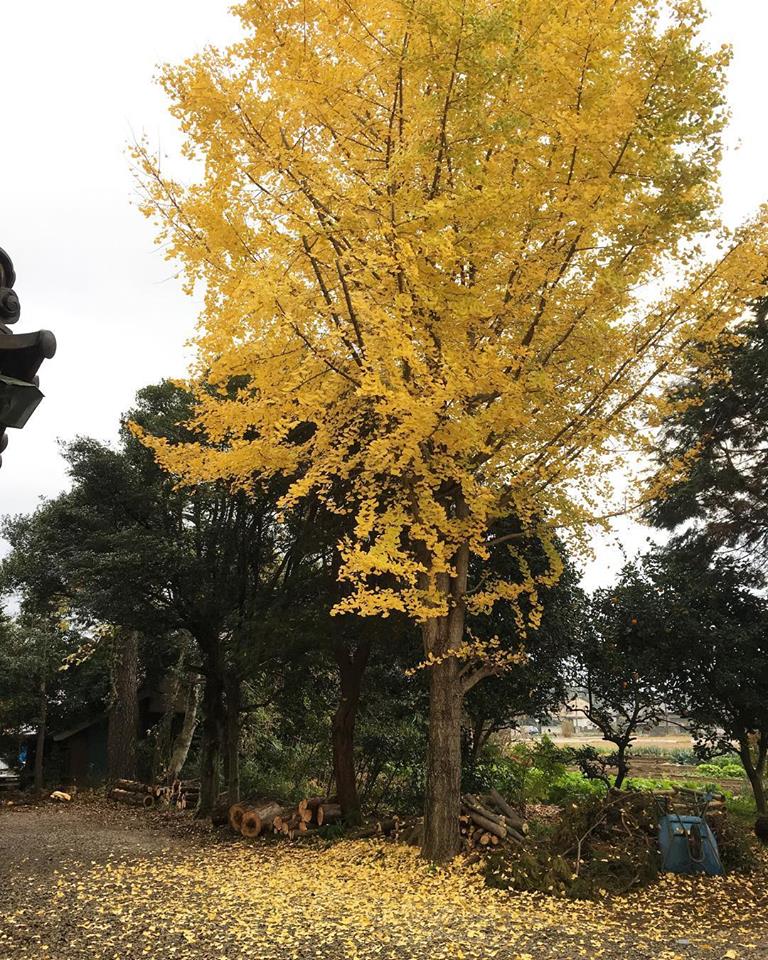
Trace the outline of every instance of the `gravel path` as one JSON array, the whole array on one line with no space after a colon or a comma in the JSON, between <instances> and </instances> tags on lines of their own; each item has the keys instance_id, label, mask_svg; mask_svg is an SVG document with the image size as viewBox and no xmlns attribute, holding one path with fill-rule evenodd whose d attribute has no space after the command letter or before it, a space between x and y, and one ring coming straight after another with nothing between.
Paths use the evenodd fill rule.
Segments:
<instances>
[{"instance_id":1,"label":"gravel path","mask_svg":"<svg viewBox=\"0 0 768 960\"><path fill-rule=\"evenodd\" d=\"M0 809L0 959L5 960L139 960L373 960L576 960L581 957L615 960L768 960L768 887L765 877L699 881L668 879L655 888L601 905L508 894L485 889L471 872L431 870L410 848L366 842L343 842L326 849L311 845L232 840L184 817L142 813L108 804L79 802L70 806L46 806Z\"/></svg>"}]
</instances>

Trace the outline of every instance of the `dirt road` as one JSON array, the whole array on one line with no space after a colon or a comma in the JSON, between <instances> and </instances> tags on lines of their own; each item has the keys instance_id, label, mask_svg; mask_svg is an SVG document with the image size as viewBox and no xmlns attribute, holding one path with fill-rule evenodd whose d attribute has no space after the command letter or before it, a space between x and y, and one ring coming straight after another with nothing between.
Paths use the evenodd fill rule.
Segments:
<instances>
[{"instance_id":1,"label":"dirt road","mask_svg":"<svg viewBox=\"0 0 768 960\"><path fill-rule=\"evenodd\" d=\"M172 821L102 803L0 810L0 959L5 960L138 960L369 960L449 960L574 960L583 956L614 960L714 960L718 958L768 960L768 890L764 879L732 877L715 881L666 880L656 888L599 905L491 891L466 870L430 870L410 847L346 841L329 847L261 841L251 844L211 834L184 817Z\"/></svg>"}]
</instances>

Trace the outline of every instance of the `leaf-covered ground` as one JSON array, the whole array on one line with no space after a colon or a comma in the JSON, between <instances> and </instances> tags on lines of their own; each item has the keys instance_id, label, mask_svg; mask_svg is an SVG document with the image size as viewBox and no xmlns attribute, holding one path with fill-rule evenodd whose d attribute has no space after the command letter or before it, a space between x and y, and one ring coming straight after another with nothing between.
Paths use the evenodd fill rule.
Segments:
<instances>
[{"instance_id":1,"label":"leaf-covered ground","mask_svg":"<svg viewBox=\"0 0 768 960\"><path fill-rule=\"evenodd\" d=\"M292 960L464 958L468 960L572 960L582 957L630 960L686 958L768 958L768 880L764 875L697 881L669 878L643 893L595 905L488 890L479 878L465 871L429 869L412 849L372 842L343 842L326 849L302 844L223 842L191 826L171 826L164 820L103 804L77 804L64 809L50 806L0 810L0 957L4 960L174 958L178 960Z\"/></svg>"}]
</instances>

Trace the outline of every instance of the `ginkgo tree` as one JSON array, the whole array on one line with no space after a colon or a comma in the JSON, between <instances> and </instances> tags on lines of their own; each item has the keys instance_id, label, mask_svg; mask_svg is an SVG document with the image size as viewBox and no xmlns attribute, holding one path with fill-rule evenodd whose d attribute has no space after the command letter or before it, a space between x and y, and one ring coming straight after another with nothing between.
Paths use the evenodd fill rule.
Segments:
<instances>
[{"instance_id":1,"label":"ginkgo tree","mask_svg":"<svg viewBox=\"0 0 768 960\"><path fill-rule=\"evenodd\" d=\"M503 602L518 610L519 633L537 626L537 591L557 579L561 567L548 531L582 526L601 512L617 457L641 449L659 416L660 383L685 368L692 353L737 318L765 271L768 248L763 214L731 235L718 221L718 181L728 51L706 49L696 37L704 14L697 0L249 0L238 5L243 40L224 50L209 49L161 75L194 172L186 185L170 178L146 142L135 152L146 212L157 220L159 239L182 265L189 285L206 286L192 379L204 442L174 445L147 437L161 463L186 483L225 478L246 489L276 474L291 479L286 506L313 495L350 520L340 546L345 593L339 609L380 616L401 610L421 625L431 696L424 852L444 860L458 850L461 703L466 690L519 654L517 638L477 643L465 632L465 613ZM534 573L521 560L514 582L490 576L468 583L469 558L521 536L539 536L551 559L547 571Z\"/></svg>"}]
</instances>

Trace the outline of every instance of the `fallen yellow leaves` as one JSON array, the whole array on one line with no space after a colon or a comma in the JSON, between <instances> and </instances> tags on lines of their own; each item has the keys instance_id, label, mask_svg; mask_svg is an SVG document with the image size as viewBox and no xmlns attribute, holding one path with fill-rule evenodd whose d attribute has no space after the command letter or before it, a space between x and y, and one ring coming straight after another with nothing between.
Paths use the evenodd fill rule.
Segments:
<instances>
[{"instance_id":1,"label":"fallen yellow leaves","mask_svg":"<svg viewBox=\"0 0 768 960\"><path fill-rule=\"evenodd\" d=\"M660 960L699 956L758 958L748 945L768 941L767 891L764 878L732 876L715 880L667 877L653 888L623 898L586 903L488 889L478 874L457 864L441 870L428 866L412 848L377 843L344 841L329 848L286 845L182 847L167 858L147 857L128 863L116 858L77 874L64 866L51 880L46 918L51 942L62 947L61 930L66 929L66 956L99 958L149 956L270 960L334 960L406 960L523 960L651 957ZM41 955L10 951L34 910L26 905L0 921L0 956L29 957Z\"/></svg>"}]
</instances>

